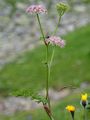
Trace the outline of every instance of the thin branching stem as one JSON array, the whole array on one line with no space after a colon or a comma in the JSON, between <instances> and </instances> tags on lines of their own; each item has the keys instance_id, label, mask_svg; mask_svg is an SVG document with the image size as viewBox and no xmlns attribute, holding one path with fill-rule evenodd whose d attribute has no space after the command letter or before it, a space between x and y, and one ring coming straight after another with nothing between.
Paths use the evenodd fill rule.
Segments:
<instances>
[{"instance_id":1,"label":"thin branching stem","mask_svg":"<svg viewBox=\"0 0 90 120\"><path fill-rule=\"evenodd\" d=\"M50 77L52 64L54 57L55 50L55 46L54 45L52 52L51 58L49 64L49 79L50 81Z\"/></svg>"},{"instance_id":2,"label":"thin branching stem","mask_svg":"<svg viewBox=\"0 0 90 120\"><path fill-rule=\"evenodd\" d=\"M52 64L55 52L55 47L54 45L52 52L51 59L49 65L49 78L50 80L50 76L51 68ZM61 16L59 16L58 22L54 31L53 34L54 35L57 33L58 27L60 23L61 19Z\"/></svg>"},{"instance_id":3,"label":"thin branching stem","mask_svg":"<svg viewBox=\"0 0 90 120\"><path fill-rule=\"evenodd\" d=\"M44 40L45 43L45 37L42 26L40 20L38 13L37 15L36 13L37 17L37 18L39 25L42 36Z\"/></svg>"},{"instance_id":4,"label":"thin branching stem","mask_svg":"<svg viewBox=\"0 0 90 120\"><path fill-rule=\"evenodd\" d=\"M54 56L55 52L55 45L53 48L51 57L49 65L49 80L50 78L51 68ZM58 22L54 31L53 34L54 36L56 34L61 20L61 16L59 16Z\"/></svg>"},{"instance_id":5,"label":"thin branching stem","mask_svg":"<svg viewBox=\"0 0 90 120\"><path fill-rule=\"evenodd\" d=\"M50 110L50 105L49 92L49 62L48 58L49 54L48 47L50 47L46 44L45 43L46 49L46 77L47 75L46 80L46 99L48 100L48 104L50 111L51 109ZM45 37L42 26L40 20L39 15L37 13L37 17L40 28L41 33L44 40L44 44L45 42Z\"/></svg>"},{"instance_id":6,"label":"thin branching stem","mask_svg":"<svg viewBox=\"0 0 90 120\"><path fill-rule=\"evenodd\" d=\"M61 16L59 16L58 22L54 31L53 34L54 36L56 34L59 26L61 20Z\"/></svg>"},{"instance_id":7,"label":"thin branching stem","mask_svg":"<svg viewBox=\"0 0 90 120\"><path fill-rule=\"evenodd\" d=\"M49 52L49 46L47 44L46 49L46 63L47 71L47 75L46 88L46 98L48 101L49 108L50 110L50 105L49 92L49 58L48 60Z\"/></svg>"}]
</instances>

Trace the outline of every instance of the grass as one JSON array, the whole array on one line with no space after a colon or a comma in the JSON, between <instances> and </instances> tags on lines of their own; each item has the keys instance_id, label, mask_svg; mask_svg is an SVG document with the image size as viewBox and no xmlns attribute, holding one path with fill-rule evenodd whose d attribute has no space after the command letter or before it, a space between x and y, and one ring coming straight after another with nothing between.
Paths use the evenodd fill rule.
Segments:
<instances>
[{"instance_id":1,"label":"grass","mask_svg":"<svg viewBox=\"0 0 90 120\"><path fill-rule=\"evenodd\" d=\"M68 96L54 105L52 108L54 117L55 117L55 120L69 120L69 119L71 120L71 116L70 113L65 110L65 107L68 105L74 105L76 109L75 112L75 120L83 120L83 109L81 105L80 104L80 96L81 92L79 92L81 91L77 92ZM42 107L41 109L29 111L18 112L13 115L8 116L2 115L0 115L1 120L21 120L19 119L26 120L37 120L35 119L40 120L49 120L49 119L44 110L43 109ZM90 120L90 109L88 110L86 110L86 114L87 118L86 120ZM86 89L83 90L88 93L90 96L90 88L88 88Z\"/></svg>"},{"instance_id":2,"label":"grass","mask_svg":"<svg viewBox=\"0 0 90 120\"><path fill-rule=\"evenodd\" d=\"M56 47L55 57L53 62L51 74L52 75L50 80L49 83L51 87L58 89L62 87L63 86L70 86L68 85L78 86L82 83L80 82L90 82L90 39L90 29L89 25L88 25L68 34L62 38L66 39L67 44L65 48L62 49L58 47ZM19 90L23 88L34 90L36 91L41 89L45 87L45 78L46 80L45 73L46 73L45 68L44 61L45 63L45 47L42 45L38 47L31 51L26 52L22 55L19 56L17 60L13 61L13 62L6 65L0 72L0 91L2 94L7 92L4 91L11 91L14 89L19 89ZM51 50L52 48L50 46L50 56L51 54Z\"/></svg>"},{"instance_id":3,"label":"grass","mask_svg":"<svg viewBox=\"0 0 90 120\"><path fill-rule=\"evenodd\" d=\"M62 37L67 40L67 45L64 49L56 48L56 52L54 60L52 67L52 71L51 72L52 76L49 82L50 86L56 88L56 89L60 89L60 87L67 85L79 86L82 82L90 82L90 72L89 74L90 68L90 29L89 25L86 26L81 28L76 30L76 31L70 33L66 36ZM43 64L45 59L45 50L44 46L39 46L33 50L25 53L24 54L19 56L18 59L6 65L0 72L0 94L6 94L10 92L14 89L18 88L18 90L19 90L23 88L34 90L39 90L45 87L45 65ZM78 93L72 94L68 96L64 99L60 101L53 106L53 112L56 119L57 120L61 119L66 120L72 119L69 113L65 110L65 106L69 104L74 104L77 108L77 109L75 113L75 119L78 120L82 120L82 116L83 112L80 105L80 90ZM26 120L48 120L48 118L46 114L43 109L38 109L38 110L18 112L13 115L8 116L2 115L0 115L0 119L3 120L21 120L19 119ZM87 88L87 90L83 90L89 94L90 94L90 88ZM87 114L90 114L89 110ZM89 116L87 120L89 120L90 118ZM50 47L50 53L51 51L52 47L51 49Z\"/></svg>"}]
</instances>

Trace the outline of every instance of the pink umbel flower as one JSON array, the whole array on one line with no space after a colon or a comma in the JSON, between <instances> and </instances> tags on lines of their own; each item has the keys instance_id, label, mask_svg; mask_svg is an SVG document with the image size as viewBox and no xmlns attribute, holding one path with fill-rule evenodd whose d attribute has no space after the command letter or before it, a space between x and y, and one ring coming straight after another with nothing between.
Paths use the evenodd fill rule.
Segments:
<instances>
[{"instance_id":1,"label":"pink umbel flower","mask_svg":"<svg viewBox=\"0 0 90 120\"><path fill-rule=\"evenodd\" d=\"M33 5L29 6L26 10L26 12L31 14L34 13L38 14L39 13L47 13L47 9L42 5Z\"/></svg>"},{"instance_id":2,"label":"pink umbel flower","mask_svg":"<svg viewBox=\"0 0 90 120\"><path fill-rule=\"evenodd\" d=\"M47 37L46 42L47 44L51 43L49 44L60 46L62 49L64 47L66 43L65 44L65 40L61 39L60 37L54 36L49 36L51 37Z\"/></svg>"}]
</instances>

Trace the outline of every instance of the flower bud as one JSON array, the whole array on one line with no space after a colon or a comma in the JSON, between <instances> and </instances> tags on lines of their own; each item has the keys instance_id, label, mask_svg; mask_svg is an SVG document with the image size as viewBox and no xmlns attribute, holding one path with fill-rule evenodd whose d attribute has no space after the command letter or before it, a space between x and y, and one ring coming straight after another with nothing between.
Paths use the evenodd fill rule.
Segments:
<instances>
[{"instance_id":1,"label":"flower bud","mask_svg":"<svg viewBox=\"0 0 90 120\"><path fill-rule=\"evenodd\" d=\"M87 106L88 102L87 97L87 93L83 94L81 96L81 102L80 102L83 107L85 108Z\"/></svg>"},{"instance_id":2,"label":"flower bud","mask_svg":"<svg viewBox=\"0 0 90 120\"><path fill-rule=\"evenodd\" d=\"M68 10L69 6L63 3L58 3L56 6L56 8L58 12L59 16L61 16Z\"/></svg>"}]
</instances>

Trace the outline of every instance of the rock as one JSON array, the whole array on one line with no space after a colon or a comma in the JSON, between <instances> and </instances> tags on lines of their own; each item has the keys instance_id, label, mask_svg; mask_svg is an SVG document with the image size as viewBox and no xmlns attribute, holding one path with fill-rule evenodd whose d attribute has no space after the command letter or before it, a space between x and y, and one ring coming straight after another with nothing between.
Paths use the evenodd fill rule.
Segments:
<instances>
[{"instance_id":1,"label":"rock","mask_svg":"<svg viewBox=\"0 0 90 120\"><path fill-rule=\"evenodd\" d=\"M90 86L90 83L86 82L82 82L84 83L81 83L80 88L83 88L81 89L86 88Z\"/></svg>"},{"instance_id":2,"label":"rock","mask_svg":"<svg viewBox=\"0 0 90 120\"><path fill-rule=\"evenodd\" d=\"M1 103L0 105L1 109L0 109L2 114L2 112L7 115L12 114L13 114L18 111L20 111L27 110L25 111L29 110L32 110L38 108L42 107L41 106L41 104L36 103L36 102L31 100L30 98L18 97L8 97L7 99L3 100L3 104Z\"/></svg>"},{"instance_id":3,"label":"rock","mask_svg":"<svg viewBox=\"0 0 90 120\"><path fill-rule=\"evenodd\" d=\"M6 2L2 0L0 2L0 10L1 8L0 15L0 36L0 46L1 44L0 51L0 65L2 66L6 63L10 61L16 56L26 50L33 49L37 44L41 35L36 19L34 15L29 15L25 13L25 7L26 9L27 4L19 2L16 3L16 11L10 18L10 15L12 11L12 6L9 4L8 6ZM89 23L90 21L90 17L89 13L90 9L90 5L89 4L85 5L81 3L81 2L77 0L78 1L74 1L73 5L74 9L71 11L70 11L62 17L60 26L59 27L57 35L61 35L66 34L70 31L73 31L75 28L80 27ZM44 24L43 27L46 35L49 34L54 31L55 25L56 27L57 20L56 16L57 12L56 11L52 12L55 6L54 5L58 2L56 1L52 1L51 4L50 10L51 14L47 18L48 15L39 16L42 17L42 24ZM9 59L8 61L8 57L9 55ZM66 0L63 1L66 2ZM42 4L44 3L42 2L41 2Z\"/></svg>"},{"instance_id":4,"label":"rock","mask_svg":"<svg viewBox=\"0 0 90 120\"><path fill-rule=\"evenodd\" d=\"M49 91L49 96L52 102L53 101L57 101L65 97L70 94L70 90L69 89L65 89L61 91L55 91L54 89L50 88ZM40 94L40 95L45 96L46 91L44 89Z\"/></svg>"},{"instance_id":5,"label":"rock","mask_svg":"<svg viewBox=\"0 0 90 120\"><path fill-rule=\"evenodd\" d=\"M5 109L4 102L0 101L0 112L1 112Z\"/></svg>"}]
</instances>

